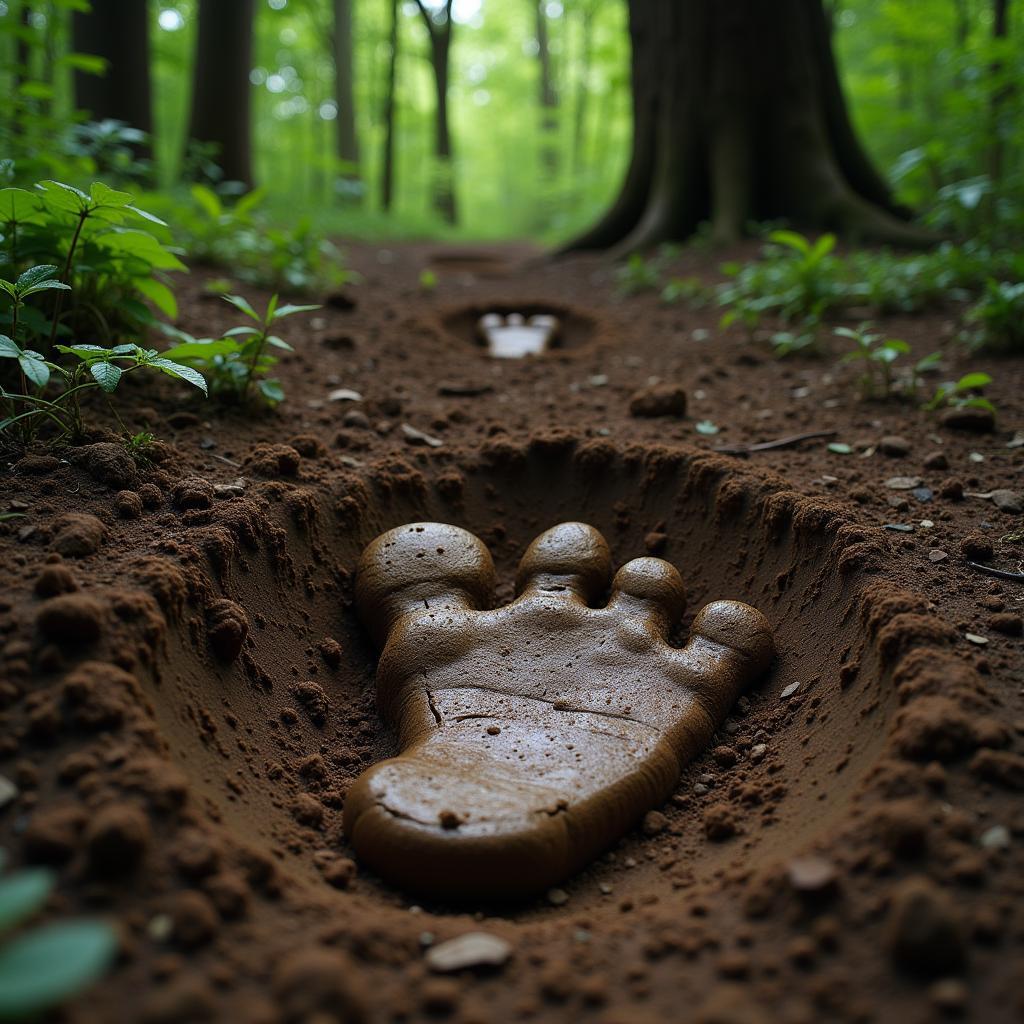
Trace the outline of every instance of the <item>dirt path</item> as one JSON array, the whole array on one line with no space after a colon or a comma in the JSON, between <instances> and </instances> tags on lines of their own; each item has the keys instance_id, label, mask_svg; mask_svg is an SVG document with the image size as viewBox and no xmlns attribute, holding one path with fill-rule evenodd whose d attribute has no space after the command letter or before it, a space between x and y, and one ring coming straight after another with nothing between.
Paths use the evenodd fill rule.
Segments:
<instances>
[{"instance_id":1,"label":"dirt path","mask_svg":"<svg viewBox=\"0 0 1024 1024\"><path fill-rule=\"evenodd\" d=\"M1020 1019L1024 660L1024 584L979 574L965 559L1018 572L1024 519L1001 491L1024 492L1024 447L1010 446L1024 419L1021 361L970 359L950 345L940 380L987 369L998 414L995 432L965 433L907 405L861 402L854 370L832 359L780 361L717 323L719 312L616 297L612 269L598 258L523 263L524 247L454 252L430 246L352 249L365 283L282 334L298 349L281 367L287 403L256 418L125 382L130 416L169 442L141 472L106 438L58 460L38 453L4 469L4 508L25 515L2 524L0 771L18 790L0 811L0 841L15 861L55 864L61 880L54 912L110 915L124 935L118 969L66 1013L81 1022L508 1020L699 1021L709 1024ZM397 751L373 704L374 655L352 612L352 570L363 546L386 528L423 518L451 522L477 534L496 557L499 601L510 596L515 562L533 536L562 519L584 520L604 532L616 564L650 553L675 563L686 581L691 613L713 598L743 599L768 615L781 656L765 685L744 697L664 806L595 863L538 902L508 906L429 905L388 887L354 862L340 830L346 789L369 765ZM487 311L559 315L564 345L533 361L490 360L474 339L474 319ZM921 355L949 345L956 329L954 310L882 323ZM492 965L445 974L432 948L472 930L506 941L485 947ZM234 325L228 305L202 296L200 273L188 286L181 327L205 336ZM712 451L822 430L836 435L736 457ZM704 272L709 257L689 252L677 272ZM418 283L426 267L439 277L431 292Z\"/></svg>"}]
</instances>

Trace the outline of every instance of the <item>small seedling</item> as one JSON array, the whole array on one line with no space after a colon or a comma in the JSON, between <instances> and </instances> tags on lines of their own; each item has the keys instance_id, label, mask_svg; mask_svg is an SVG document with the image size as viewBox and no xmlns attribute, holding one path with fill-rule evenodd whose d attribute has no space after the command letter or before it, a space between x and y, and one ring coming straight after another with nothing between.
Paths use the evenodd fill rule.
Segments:
<instances>
[{"instance_id":1,"label":"small seedling","mask_svg":"<svg viewBox=\"0 0 1024 1024\"><path fill-rule=\"evenodd\" d=\"M940 385L932 399L923 407L927 410L932 411L945 407L962 408L981 408L995 413L996 409L995 404L978 393L992 383L992 376L983 372L972 372L963 376L957 381L946 382Z\"/></svg>"},{"instance_id":2,"label":"small seedling","mask_svg":"<svg viewBox=\"0 0 1024 1024\"><path fill-rule=\"evenodd\" d=\"M272 324L285 317L319 309L319 305L278 305L278 295L272 296L264 313L258 313L246 298L238 295L224 295L224 299L253 321L255 325L242 325L227 331L221 339L198 339L173 328L165 328L166 332L179 339L180 343L167 351L164 356L203 370L209 375L212 393L242 403L248 401L255 386L266 403L274 406L285 398L279 379L266 377L267 373L278 360L269 349L293 351L292 346L271 332Z\"/></svg>"},{"instance_id":3,"label":"small seedling","mask_svg":"<svg viewBox=\"0 0 1024 1024\"><path fill-rule=\"evenodd\" d=\"M709 291L698 277L694 276L683 278L671 278L661 291L661 301L667 305L685 302L693 308L700 308L707 304L709 297Z\"/></svg>"},{"instance_id":4,"label":"small seedling","mask_svg":"<svg viewBox=\"0 0 1024 1024\"><path fill-rule=\"evenodd\" d=\"M857 328L838 327L833 331L836 336L854 341L854 348L843 356L842 363L861 362L865 371L861 378L862 397L866 399L877 397L888 399L893 393L893 367L902 356L910 353L910 346L901 340L870 332L871 322L865 322Z\"/></svg>"},{"instance_id":5,"label":"small seedling","mask_svg":"<svg viewBox=\"0 0 1024 1024\"><path fill-rule=\"evenodd\" d=\"M659 290L661 283L661 270L657 258L646 259L639 253L632 253L625 264L616 270L617 290L622 297L631 296L647 291Z\"/></svg>"},{"instance_id":6,"label":"small seedling","mask_svg":"<svg viewBox=\"0 0 1024 1024\"><path fill-rule=\"evenodd\" d=\"M438 282L438 276L433 270L425 269L419 274L419 286L421 291L425 293L431 293L437 288Z\"/></svg>"},{"instance_id":7,"label":"small seedling","mask_svg":"<svg viewBox=\"0 0 1024 1024\"><path fill-rule=\"evenodd\" d=\"M1024 351L1024 282L1013 283L991 279L987 281L983 298L968 312L967 321L977 325L976 329L968 334L967 339L973 348L990 351L1011 353Z\"/></svg>"},{"instance_id":8,"label":"small seedling","mask_svg":"<svg viewBox=\"0 0 1024 1024\"><path fill-rule=\"evenodd\" d=\"M38 1015L79 992L100 977L113 962L118 943L114 930L106 923L90 921L62 921L23 931L15 937L0 939L0 1020L21 1020ZM5 934L24 924L43 908L55 885L55 876L48 869L36 868L10 874L0 880L0 934ZM0 850L0 866L4 858Z\"/></svg>"},{"instance_id":9,"label":"small seedling","mask_svg":"<svg viewBox=\"0 0 1024 1024\"><path fill-rule=\"evenodd\" d=\"M814 355L818 355L817 321L805 322L803 330L799 331L782 331L774 333L771 338L774 352L778 358L783 358L793 353L801 352Z\"/></svg>"}]
</instances>

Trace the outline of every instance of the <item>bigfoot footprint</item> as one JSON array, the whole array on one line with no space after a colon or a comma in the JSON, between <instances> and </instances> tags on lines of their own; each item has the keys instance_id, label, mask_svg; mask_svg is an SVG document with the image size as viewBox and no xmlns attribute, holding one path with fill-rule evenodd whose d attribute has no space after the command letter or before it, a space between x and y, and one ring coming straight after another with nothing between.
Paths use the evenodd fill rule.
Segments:
<instances>
[{"instance_id":1,"label":"bigfoot footprint","mask_svg":"<svg viewBox=\"0 0 1024 1024\"><path fill-rule=\"evenodd\" d=\"M677 650L665 640L685 608L684 584L675 568L659 558L637 558L616 573L606 607L592 607L607 594L611 567L608 546L599 532L582 523L563 523L538 536L521 559L514 602L491 611L495 570L488 550L476 536L454 526L426 522L393 529L374 540L363 553L356 581L357 611L382 651L376 675L381 713L397 728L402 754L371 767L353 784L344 807L344 827L359 857L391 882L438 896L507 898L540 892L584 865L672 792L684 764L703 749L741 691L766 671L775 653L769 625L761 613L738 601L714 601L696 615L688 644Z\"/></svg>"},{"instance_id":2,"label":"bigfoot footprint","mask_svg":"<svg viewBox=\"0 0 1024 1024\"><path fill-rule=\"evenodd\" d=\"M543 352L547 349L557 330L558 320L553 316L541 314L532 316L527 321L522 314L513 313L505 317L494 312L479 318L478 327L487 344L490 355L496 358L518 358Z\"/></svg>"}]
</instances>

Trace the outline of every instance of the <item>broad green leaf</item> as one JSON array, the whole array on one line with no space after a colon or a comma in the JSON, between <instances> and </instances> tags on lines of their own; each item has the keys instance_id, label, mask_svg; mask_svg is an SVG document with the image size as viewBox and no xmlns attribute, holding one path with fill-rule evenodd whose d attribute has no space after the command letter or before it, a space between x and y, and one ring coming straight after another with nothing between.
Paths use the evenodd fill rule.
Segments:
<instances>
[{"instance_id":1,"label":"broad green leaf","mask_svg":"<svg viewBox=\"0 0 1024 1024\"><path fill-rule=\"evenodd\" d=\"M834 234L828 233L821 236L814 245L809 254L816 260L820 260L834 249L837 240Z\"/></svg>"},{"instance_id":2,"label":"broad green leaf","mask_svg":"<svg viewBox=\"0 0 1024 1024\"><path fill-rule=\"evenodd\" d=\"M31 931L0 947L0 1019L10 1019L35 1014L64 1000L98 978L112 963L117 947L116 935L110 926L99 922L80 921L54 924Z\"/></svg>"},{"instance_id":3,"label":"broad green leaf","mask_svg":"<svg viewBox=\"0 0 1024 1024\"><path fill-rule=\"evenodd\" d=\"M282 339L276 336L267 336L267 341L271 346L288 351L294 351L293 347Z\"/></svg>"},{"instance_id":4,"label":"broad green leaf","mask_svg":"<svg viewBox=\"0 0 1024 1024\"><path fill-rule=\"evenodd\" d=\"M43 291L50 290L61 290L72 291L71 286L58 280L49 279L40 282L21 292L21 297L24 298Z\"/></svg>"},{"instance_id":5,"label":"broad green leaf","mask_svg":"<svg viewBox=\"0 0 1024 1024\"><path fill-rule=\"evenodd\" d=\"M911 350L909 344L901 340L895 339L888 339L882 347L891 350L900 354L908 354Z\"/></svg>"},{"instance_id":6,"label":"broad green leaf","mask_svg":"<svg viewBox=\"0 0 1024 1024\"><path fill-rule=\"evenodd\" d=\"M121 368L114 363L103 361L91 363L90 368L91 374L104 392L111 393L116 389L123 372Z\"/></svg>"},{"instance_id":7,"label":"broad green leaf","mask_svg":"<svg viewBox=\"0 0 1024 1024\"><path fill-rule=\"evenodd\" d=\"M100 346L88 344L79 344L71 346L57 345L56 348L61 352L65 354L74 354L79 358L85 360L93 359L99 357L110 357L111 350Z\"/></svg>"},{"instance_id":8,"label":"broad green leaf","mask_svg":"<svg viewBox=\"0 0 1024 1024\"><path fill-rule=\"evenodd\" d=\"M962 404L964 407L984 409L994 413L996 412L996 407L990 400L980 397L974 397L964 401Z\"/></svg>"},{"instance_id":9,"label":"broad green leaf","mask_svg":"<svg viewBox=\"0 0 1024 1024\"><path fill-rule=\"evenodd\" d=\"M18 872L0 880L0 932L6 931L30 917L43 907L55 883L55 877L51 871L44 869L29 869Z\"/></svg>"},{"instance_id":10,"label":"broad green leaf","mask_svg":"<svg viewBox=\"0 0 1024 1024\"><path fill-rule=\"evenodd\" d=\"M137 291L153 302L164 315L173 318L177 317L178 311L178 305L174 293L166 284L153 278L137 278L133 283Z\"/></svg>"},{"instance_id":11,"label":"broad green leaf","mask_svg":"<svg viewBox=\"0 0 1024 1024\"><path fill-rule=\"evenodd\" d=\"M40 208L40 200L38 195L23 189L15 188L5 188L0 191L0 222L23 222L37 214Z\"/></svg>"},{"instance_id":12,"label":"broad green leaf","mask_svg":"<svg viewBox=\"0 0 1024 1024\"><path fill-rule=\"evenodd\" d=\"M284 400L285 396L284 392L279 382L273 379L264 379L259 382L259 390L267 400L275 404L279 403Z\"/></svg>"},{"instance_id":13,"label":"broad green leaf","mask_svg":"<svg viewBox=\"0 0 1024 1024\"><path fill-rule=\"evenodd\" d=\"M19 366L26 378L38 387L45 387L50 377L50 370L41 354L30 351L24 351L18 359Z\"/></svg>"},{"instance_id":14,"label":"broad green leaf","mask_svg":"<svg viewBox=\"0 0 1024 1024\"><path fill-rule=\"evenodd\" d=\"M271 318L275 320L302 312L313 311L321 308L320 305L284 305L274 311Z\"/></svg>"},{"instance_id":15,"label":"broad green leaf","mask_svg":"<svg viewBox=\"0 0 1024 1024\"><path fill-rule=\"evenodd\" d=\"M232 212L239 218L245 218L258 206L262 203L266 195L266 190L262 188L258 188L251 191L239 199L235 205Z\"/></svg>"},{"instance_id":16,"label":"broad green leaf","mask_svg":"<svg viewBox=\"0 0 1024 1024\"><path fill-rule=\"evenodd\" d=\"M236 352L239 347L237 342L227 339L217 340L197 340L180 344L160 353L160 357L174 361L187 360L208 361L219 355L226 355Z\"/></svg>"},{"instance_id":17,"label":"broad green leaf","mask_svg":"<svg viewBox=\"0 0 1024 1024\"><path fill-rule=\"evenodd\" d=\"M982 372L973 372L963 376L956 382L955 389L958 391L964 391L977 389L981 389L992 383L992 378L989 374Z\"/></svg>"},{"instance_id":18,"label":"broad green leaf","mask_svg":"<svg viewBox=\"0 0 1024 1024\"><path fill-rule=\"evenodd\" d=\"M0 279L0 290L13 297L17 297L18 293L15 283Z\"/></svg>"},{"instance_id":19,"label":"broad green leaf","mask_svg":"<svg viewBox=\"0 0 1024 1024\"><path fill-rule=\"evenodd\" d=\"M18 278L16 283L16 287L19 292L32 287L42 281L55 276L58 270L56 265L43 265L33 266L22 273Z\"/></svg>"},{"instance_id":20,"label":"broad green leaf","mask_svg":"<svg viewBox=\"0 0 1024 1024\"><path fill-rule=\"evenodd\" d=\"M59 57L57 63L87 74L101 75L105 73L108 63L104 58L84 53L69 53Z\"/></svg>"},{"instance_id":21,"label":"broad green leaf","mask_svg":"<svg viewBox=\"0 0 1024 1024\"><path fill-rule=\"evenodd\" d=\"M21 348L8 336L4 335L0 335L0 358L19 358L21 354Z\"/></svg>"},{"instance_id":22,"label":"broad green leaf","mask_svg":"<svg viewBox=\"0 0 1024 1024\"><path fill-rule=\"evenodd\" d=\"M47 180L40 183L35 186L41 190L41 201L48 209L79 214L89 209L89 197L82 191L72 186L52 180Z\"/></svg>"},{"instance_id":23,"label":"broad green leaf","mask_svg":"<svg viewBox=\"0 0 1024 1024\"><path fill-rule=\"evenodd\" d=\"M184 264L152 235L139 229L121 229L108 232L95 240L97 245L120 256L129 256L140 260L159 270L187 270Z\"/></svg>"},{"instance_id":24,"label":"broad green leaf","mask_svg":"<svg viewBox=\"0 0 1024 1024\"><path fill-rule=\"evenodd\" d=\"M153 214L134 205L130 204L123 208L148 221L163 227L168 227L167 223Z\"/></svg>"},{"instance_id":25,"label":"broad green leaf","mask_svg":"<svg viewBox=\"0 0 1024 1024\"><path fill-rule=\"evenodd\" d=\"M28 81L21 84L18 90L19 94L26 98L40 100L49 100L53 98L54 94L54 88L47 83L39 81Z\"/></svg>"},{"instance_id":26,"label":"broad green leaf","mask_svg":"<svg viewBox=\"0 0 1024 1024\"><path fill-rule=\"evenodd\" d=\"M261 319L249 302L244 297L236 295L223 295L224 299L245 314L258 321Z\"/></svg>"},{"instance_id":27,"label":"broad green leaf","mask_svg":"<svg viewBox=\"0 0 1024 1024\"><path fill-rule=\"evenodd\" d=\"M154 358L148 364L171 376L185 381L203 391L204 395L208 393L206 379L196 370L189 366L175 362L166 358Z\"/></svg>"},{"instance_id":28,"label":"broad green leaf","mask_svg":"<svg viewBox=\"0 0 1024 1024\"><path fill-rule=\"evenodd\" d=\"M837 327L833 329L835 335L847 338L856 341L860 342L860 333L852 329L845 327Z\"/></svg>"},{"instance_id":29,"label":"broad green leaf","mask_svg":"<svg viewBox=\"0 0 1024 1024\"><path fill-rule=\"evenodd\" d=\"M191 194L194 199L211 219L218 219L224 210L219 198L213 190L202 184L193 184L190 190Z\"/></svg>"},{"instance_id":30,"label":"broad green leaf","mask_svg":"<svg viewBox=\"0 0 1024 1024\"><path fill-rule=\"evenodd\" d=\"M113 189L101 182L94 182L90 189L90 196L93 203L97 207L103 206L117 208L126 207L131 203L133 198L130 194Z\"/></svg>"},{"instance_id":31,"label":"broad green leaf","mask_svg":"<svg viewBox=\"0 0 1024 1024\"><path fill-rule=\"evenodd\" d=\"M777 230L770 233L768 237L771 242L782 245L806 255L812 250L809 241L802 235L796 232L785 230Z\"/></svg>"}]
</instances>

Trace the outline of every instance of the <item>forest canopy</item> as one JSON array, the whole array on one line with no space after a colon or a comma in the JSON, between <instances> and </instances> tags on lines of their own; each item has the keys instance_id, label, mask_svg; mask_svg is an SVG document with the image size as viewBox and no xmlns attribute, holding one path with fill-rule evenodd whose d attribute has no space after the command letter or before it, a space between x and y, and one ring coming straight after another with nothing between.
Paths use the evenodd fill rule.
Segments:
<instances>
[{"instance_id":1,"label":"forest canopy","mask_svg":"<svg viewBox=\"0 0 1024 1024\"><path fill-rule=\"evenodd\" d=\"M148 25L117 11L139 10L139 4L96 3L90 16L83 0L0 1L4 90L15 98L4 118L2 152L13 160L8 184L49 177L69 180L113 172L167 189L185 180L205 180L223 190L232 155L186 140L203 130L194 111L206 77L216 97L235 63L251 108L247 118L235 93L222 114L202 109L248 130L248 171L272 211L316 210L322 226L351 235L568 238L592 222L616 195L629 160L632 127L629 14L625 0L531 0L502 4L487 0L231 0L214 6L222 12L222 38L209 37L221 60L201 59L200 4L187 0L148 3ZM918 212L924 224L943 232L975 233L987 222L1019 225L1024 205L1022 89L1024 58L1005 3L933 0L911 6L888 0L838 0L825 6L838 68L855 131L898 202ZM110 110L89 110L99 90L85 79L112 79L128 59L145 62L152 99L150 124L126 124L121 139L109 128ZM82 49L95 40L76 26L112 15L117 24L104 35L117 54ZM447 109L448 154L441 155L437 112L442 83ZM152 145L133 142L132 128L148 131ZM436 80L438 58L445 59L445 82ZM81 126L107 122L107 134Z\"/></svg>"}]
</instances>

